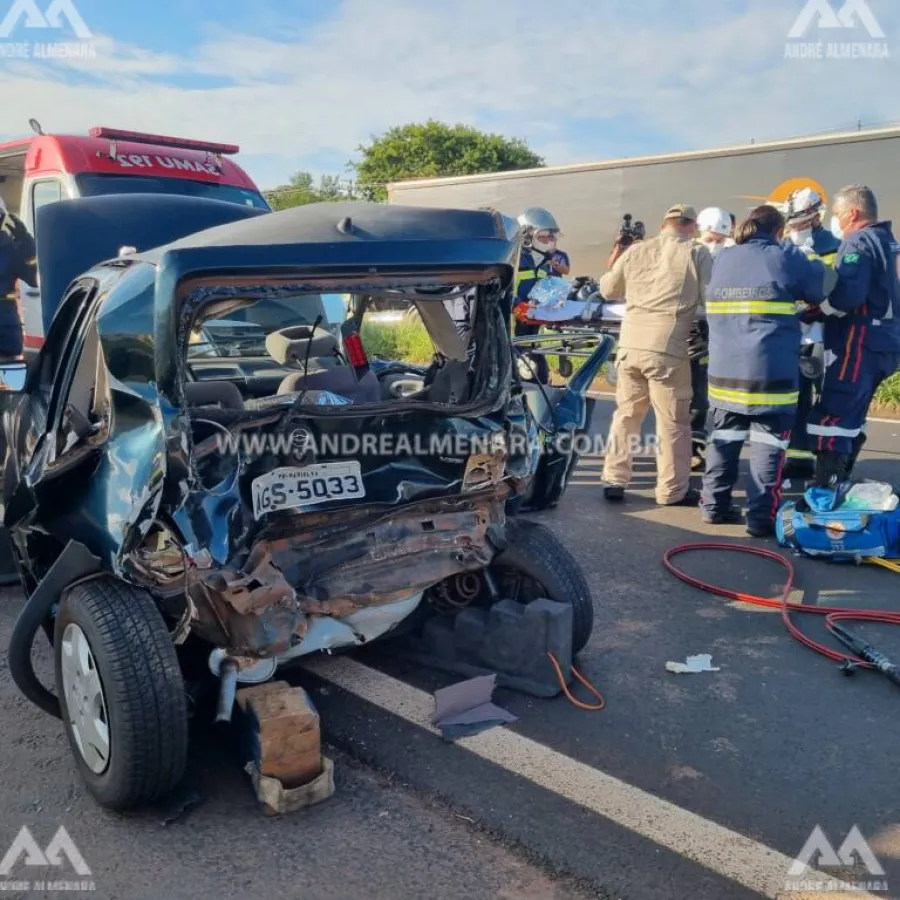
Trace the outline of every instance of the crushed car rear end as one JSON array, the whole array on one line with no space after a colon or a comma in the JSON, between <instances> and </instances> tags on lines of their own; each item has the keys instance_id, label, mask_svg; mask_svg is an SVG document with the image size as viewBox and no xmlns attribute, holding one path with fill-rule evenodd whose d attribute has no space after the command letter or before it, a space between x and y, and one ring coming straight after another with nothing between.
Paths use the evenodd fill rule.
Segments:
<instances>
[{"instance_id":1,"label":"crushed car rear end","mask_svg":"<svg viewBox=\"0 0 900 900\"><path fill-rule=\"evenodd\" d=\"M317 650L361 644L388 631L414 611L429 588L463 573L484 570L504 545L505 503L530 479L536 465L522 398L511 394L512 376L506 318L518 249L515 228L498 214L415 210L402 215L366 205L350 207L340 219L327 207L276 223L259 220L221 229L226 245L216 246L214 232L173 245L159 261L157 304L155 343L161 414L168 447L163 506L143 540L121 556L123 574L156 592L174 586L189 604L190 633L241 660L285 660ZM360 337L367 308L377 296L406 301L434 345L434 359L425 367L368 358ZM241 341L254 321L253 306L265 302L293 310L291 325L269 330L261 345L214 359L191 355L191 336L241 313Z\"/></svg>"},{"instance_id":2,"label":"crushed car rear end","mask_svg":"<svg viewBox=\"0 0 900 900\"><path fill-rule=\"evenodd\" d=\"M185 767L187 740L186 689L200 671L220 675L220 716L229 717L236 681L266 681L280 665L315 652L360 646L436 614L453 615L466 606L545 598L574 607L572 651L585 646L593 624L593 602L577 564L548 529L507 518L546 463L536 420L514 369L509 330L511 296L519 250L516 224L495 212L415 209L371 204L322 204L237 220L99 265L94 257L66 291L39 359L22 392L2 398L5 443L4 518L29 597L10 641L10 673L27 698L64 722L82 776L97 802L114 809L131 809L171 790ZM39 683L31 664L31 646L42 627L55 648L56 694ZM406 307L401 323L389 323L380 345L365 315L386 305ZM148 246L135 231L153 223L129 208L131 245ZM67 220L99 205L87 199L68 203ZM583 385L571 416L571 427L583 425ZM402 351L400 325L425 354ZM115 230L114 202L103 202L107 225ZM128 678L103 677L126 666Z\"/></svg>"}]
</instances>

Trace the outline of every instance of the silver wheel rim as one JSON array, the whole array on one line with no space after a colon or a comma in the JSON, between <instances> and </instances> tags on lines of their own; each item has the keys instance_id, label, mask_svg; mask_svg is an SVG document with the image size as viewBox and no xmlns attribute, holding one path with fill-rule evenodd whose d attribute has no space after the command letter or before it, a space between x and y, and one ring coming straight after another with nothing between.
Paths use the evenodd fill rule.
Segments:
<instances>
[{"instance_id":1,"label":"silver wheel rim","mask_svg":"<svg viewBox=\"0 0 900 900\"><path fill-rule=\"evenodd\" d=\"M95 659L85 634L78 625L71 623L66 627L62 637L61 650L61 675L69 728L81 755L87 766L96 774L101 774L108 767L110 755L109 721L106 701Z\"/></svg>"}]
</instances>

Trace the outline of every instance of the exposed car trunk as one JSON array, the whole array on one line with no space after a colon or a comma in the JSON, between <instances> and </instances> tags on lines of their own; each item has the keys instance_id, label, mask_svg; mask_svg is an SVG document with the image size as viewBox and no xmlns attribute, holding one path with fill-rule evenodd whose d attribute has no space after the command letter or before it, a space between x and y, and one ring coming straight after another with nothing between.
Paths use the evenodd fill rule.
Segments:
<instances>
[{"instance_id":1,"label":"exposed car trunk","mask_svg":"<svg viewBox=\"0 0 900 900\"><path fill-rule=\"evenodd\" d=\"M187 408L187 478L175 524L185 535L204 536L195 543L211 550L193 554L180 580L189 602L187 613L193 634L239 657L289 657L320 649L365 642L406 618L429 588L462 573L483 570L504 545L505 503L512 492L518 461L510 458L510 365L496 288L488 277L469 334L462 339L439 296L418 304L439 352L423 398L341 402L327 391L307 390L250 401L242 408ZM134 557L144 578L151 576L159 589L171 584L171 548L154 537L156 551L145 543ZM223 301L204 285L206 305L215 317L223 315ZM480 341L480 352L474 362L467 352L469 340ZM196 319L187 323L186 332L198 328ZM294 347L294 367L301 367Z\"/></svg>"}]
</instances>

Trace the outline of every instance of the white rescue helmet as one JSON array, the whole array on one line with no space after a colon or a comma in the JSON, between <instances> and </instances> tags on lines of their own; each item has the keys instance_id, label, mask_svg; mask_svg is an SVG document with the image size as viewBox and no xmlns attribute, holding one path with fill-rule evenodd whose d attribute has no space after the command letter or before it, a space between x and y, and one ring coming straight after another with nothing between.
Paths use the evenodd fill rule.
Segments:
<instances>
[{"instance_id":1,"label":"white rescue helmet","mask_svg":"<svg viewBox=\"0 0 900 900\"><path fill-rule=\"evenodd\" d=\"M823 201L817 191L807 187L795 191L789 196L784 208L786 223L790 228L795 228L812 222L816 216L820 214L824 206Z\"/></svg>"},{"instance_id":2,"label":"white rescue helmet","mask_svg":"<svg viewBox=\"0 0 900 900\"><path fill-rule=\"evenodd\" d=\"M557 222L553 215L544 208L536 207L529 207L520 214L518 222L522 230L526 247L533 246L540 251L549 252L555 248L560 232Z\"/></svg>"},{"instance_id":3,"label":"white rescue helmet","mask_svg":"<svg viewBox=\"0 0 900 900\"><path fill-rule=\"evenodd\" d=\"M732 228L730 214L727 210L716 207L709 207L701 211L698 216L697 222L698 230L701 236L708 233L721 236L726 239L730 236Z\"/></svg>"}]
</instances>

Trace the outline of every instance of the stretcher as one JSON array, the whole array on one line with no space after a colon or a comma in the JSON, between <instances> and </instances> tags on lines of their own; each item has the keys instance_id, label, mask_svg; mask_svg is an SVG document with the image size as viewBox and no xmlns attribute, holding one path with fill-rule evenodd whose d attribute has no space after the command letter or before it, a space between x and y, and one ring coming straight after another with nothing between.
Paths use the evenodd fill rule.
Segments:
<instances>
[{"instance_id":1,"label":"stretcher","mask_svg":"<svg viewBox=\"0 0 900 900\"><path fill-rule=\"evenodd\" d=\"M521 351L519 370L524 380L535 380L534 356L552 356L558 360L558 371L562 377L569 378L574 370L571 360L592 356L584 350L600 335L610 335L614 341L613 349L603 367L608 381L614 377L614 356L625 308L625 302L609 303L602 298L596 281L588 277L580 277L572 281L557 277L550 277L539 281L529 294L528 302L518 304L514 311L517 321L542 327L543 335L515 338L514 343Z\"/></svg>"},{"instance_id":2,"label":"stretcher","mask_svg":"<svg viewBox=\"0 0 900 900\"><path fill-rule=\"evenodd\" d=\"M518 321L528 324L555 327L596 327L603 324L620 322L624 309L624 303L609 304L600 295L598 283L587 277L580 277L573 282L559 277L550 277L538 281L529 294L528 301L517 305L515 314Z\"/></svg>"}]
</instances>

